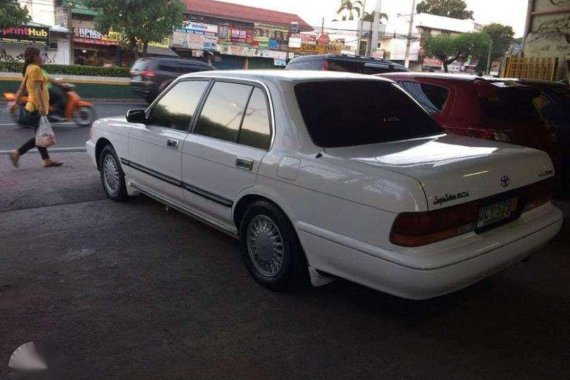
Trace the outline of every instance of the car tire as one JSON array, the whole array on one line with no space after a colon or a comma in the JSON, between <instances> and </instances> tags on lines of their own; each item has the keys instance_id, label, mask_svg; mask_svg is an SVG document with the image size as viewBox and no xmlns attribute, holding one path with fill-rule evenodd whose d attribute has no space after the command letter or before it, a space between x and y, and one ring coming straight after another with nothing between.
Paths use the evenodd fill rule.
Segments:
<instances>
[{"instance_id":1,"label":"car tire","mask_svg":"<svg viewBox=\"0 0 570 380\"><path fill-rule=\"evenodd\" d=\"M99 158L100 177L105 192L108 198L118 202L124 202L129 198L126 187L125 176L115 151L111 145L108 145L103 148Z\"/></svg>"},{"instance_id":2,"label":"car tire","mask_svg":"<svg viewBox=\"0 0 570 380\"><path fill-rule=\"evenodd\" d=\"M248 207L240 224L239 234L240 238L240 246L246 267L255 280L269 289L277 291L289 290L306 284L308 277L306 259L301 245L293 226L285 214L273 203L266 201L256 201Z\"/></svg>"}]
</instances>

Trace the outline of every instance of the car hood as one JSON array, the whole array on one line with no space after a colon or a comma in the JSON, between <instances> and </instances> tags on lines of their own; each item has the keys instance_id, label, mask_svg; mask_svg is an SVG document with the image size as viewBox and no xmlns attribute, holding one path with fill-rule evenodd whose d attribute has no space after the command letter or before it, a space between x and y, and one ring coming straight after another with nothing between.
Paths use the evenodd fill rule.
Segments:
<instances>
[{"instance_id":1,"label":"car hood","mask_svg":"<svg viewBox=\"0 0 570 380\"><path fill-rule=\"evenodd\" d=\"M441 135L434 137L380 144L340 148L327 148L326 153L332 156L392 171L415 179L421 184L427 200L428 208L432 210L491 196L519 188L553 176L554 172L551 160L546 153L529 148L460 136L448 135Z\"/></svg>"}]
</instances>

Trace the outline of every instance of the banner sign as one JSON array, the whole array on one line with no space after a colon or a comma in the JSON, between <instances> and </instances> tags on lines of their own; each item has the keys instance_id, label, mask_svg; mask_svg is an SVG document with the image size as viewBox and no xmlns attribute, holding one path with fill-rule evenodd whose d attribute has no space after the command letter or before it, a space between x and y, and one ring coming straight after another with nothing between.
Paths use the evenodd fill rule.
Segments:
<instances>
[{"instance_id":1,"label":"banner sign","mask_svg":"<svg viewBox=\"0 0 570 380\"><path fill-rule=\"evenodd\" d=\"M255 44L256 43L261 47L269 46L269 48L275 48L270 46L278 45L282 43L286 43L288 39L288 29L283 27L277 26L268 25L268 24L255 23L254 35L253 39ZM274 42L270 41L274 39Z\"/></svg>"},{"instance_id":2,"label":"banner sign","mask_svg":"<svg viewBox=\"0 0 570 380\"><path fill-rule=\"evenodd\" d=\"M93 29L87 28L75 28L74 35L74 42L81 43L99 45L119 45L121 38L121 34L116 32L110 32L106 35L103 34Z\"/></svg>"},{"instance_id":3,"label":"banner sign","mask_svg":"<svg viewBox=\"0 0 570 380\"><path fill-rule=\"evenodd\" d=\"M198 34L190 33L178 30L173 33L172 38L172 46L195 50L216 51L218 43L218 38L214 36Z\"/></svg>"},{"instance_id":4,"label":"banner sign","mask_svg":"<svg viewBox=\"0 0 570 380\"><path fill-rule=\"evenodd\" d=\"M49 27L23 26L18 27L11 27L0 29L0 41L5 42L10 42L27 45L49 46Z\"/></svg>"},{"instance_id":5,"label":"banner sign","mask_svg":"<svg viewBox=\"0 0 570 380\"><path fill-rule=\"evenodd\" d=\"M225 42L223 42L218 44L218 50L221 54L230 55L250 57L257 57L261 56L261 52L258 48L245 46L241 45L237 45Z\"/></svg>"},{"instance_id":6,"label":"banner sign","mask_svg":"<svg viewBox=\"0 0 570 380\"><path fill-rule=\"evenodd\" d=\"M216 35L218 32L218 26L216 25L200 23L188 21L184 22L182 30L183 29L189 32L207 35L205 34Z\"/></svg>"},{"instance_id":7,"label":"banner sign","mask_svg":"<svg viewBox=\"0 0 570 380\"><path fill-rule=\"evenodd\" d=\"M311 44L302 43L301 48L297 51L301 53L318 54L340 54L344 45L340 44L317 45Z\"/></svg>"}]
</instances>

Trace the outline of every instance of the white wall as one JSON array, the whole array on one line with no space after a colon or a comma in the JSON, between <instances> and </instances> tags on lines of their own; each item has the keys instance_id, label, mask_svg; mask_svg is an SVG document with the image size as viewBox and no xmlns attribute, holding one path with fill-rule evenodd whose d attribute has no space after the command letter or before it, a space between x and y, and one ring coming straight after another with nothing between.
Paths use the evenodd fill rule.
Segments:
<instances>
[{"instance_id":1,"label":"white wall","mask_svg":"<svg viewBox=\"0 0 570 380\"><path fill-rule=\"evenodd\" d=\"M18 0L22 7L27 7L33 22L37 23L51 26L55 24L54 7L53 1L47 0Z\"/></svg>"}]
</instances>

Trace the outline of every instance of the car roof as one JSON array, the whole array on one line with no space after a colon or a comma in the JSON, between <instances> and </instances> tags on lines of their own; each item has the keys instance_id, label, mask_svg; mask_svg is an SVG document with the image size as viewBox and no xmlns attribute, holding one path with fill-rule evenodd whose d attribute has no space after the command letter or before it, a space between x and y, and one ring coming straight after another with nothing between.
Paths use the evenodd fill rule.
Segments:
<instances>
[{"instance_id":1,"label":"car roof","mask_svg":"<svg viewBox=\"0 0 570 380\"><path fill-rule=\"evenodd\" d=\"M475 75L463 74L438 73L420 72L395 72L397 73L392 73L374 74L377 76L385 77L389 78L394 77L425 78L429 78L445 80L462 81L466 81L487 80L488 78L483 77Z\"/></svg>"},{"instance_id":2,"label":"car roof","mask_svg":"<svg viewBox=\"0 0 570 380\"><path fill-rule=\"evenodd\" d=\"M181 78L202 77L253 80L291 81L304 82L309 81L332 80L382 80L388 82L392 80L371 75L358 74L343 72L320 71L302 70L221 70L219 71L213 71L185 74Z\"/></svg>"}]
</instances>

